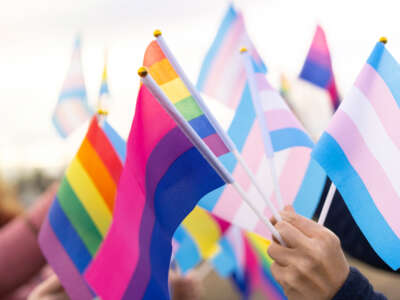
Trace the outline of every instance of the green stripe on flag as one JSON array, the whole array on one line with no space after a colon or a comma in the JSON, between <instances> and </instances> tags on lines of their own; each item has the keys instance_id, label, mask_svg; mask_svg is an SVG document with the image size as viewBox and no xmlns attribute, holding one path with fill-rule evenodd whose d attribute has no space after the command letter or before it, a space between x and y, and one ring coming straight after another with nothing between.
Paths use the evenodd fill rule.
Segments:
<instances>
[{"instance_id":1,"label":"green stripe on flag","mask_svg":"<svg viewBox=\"0 0 400 300\"><path fill-rule=\"evenodd\" d=\"M64 177L59 189L57 195L58 200L64 212L82 240L85 245L92 256L96 253L103 239L101 234L86 211L84 207L80 201L77 197L70 185L66 177Z\"/></svg>"},{"instance_id":2,"label":"green stripe on flag","mask_svg":"<svg viewBox=\"0 0 400 300\"><path fill-rule=\"evenodd\" d=\"M192 97L193 96L190 96L186 98L176 103L175 102L175 106L181 114L182 114L186 121L190 121L195 118L201 116L203 113L199 106L198 105Z\"/></svg>"}]
</instances>

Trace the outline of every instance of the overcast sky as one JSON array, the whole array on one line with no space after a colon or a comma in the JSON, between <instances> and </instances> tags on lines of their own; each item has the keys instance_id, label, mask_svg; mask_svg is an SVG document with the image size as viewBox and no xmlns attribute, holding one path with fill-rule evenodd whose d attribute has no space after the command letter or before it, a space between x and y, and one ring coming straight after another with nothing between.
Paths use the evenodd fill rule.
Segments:
<instances>
[{"instance_id":1,"label":"overcast sky","mask_svg":"<svg viewBox=\"0 0 400 300\"><path fill-rule=\"evenodd\" d=\"M10 1L0 0L0 98L1 104L0 129L0 170L17 166L44 166L54 167L67 162L79 145L84 129L65 141L58 137L51 123L51 114L69 63L75 32L83 32L83 59L85 78L91 103L95 102L99 87L105 46L109 53L109 82L114 104L111 110L110 121L123 135L127 135L133 115L138 82L136 72L141 63L145 48L152 38L152 31L157 28L162 29L164 37L190 77L195 81L202 60L213 38L229 2L216 0L139 0L16 0ZM314 32L315 26L318 21L326 31L339 87L342 94L350 87L377 40L383 35L389 37L388 47L394 56L400 57L400 26L398 1L341 1L237 0L234 5L243 10L249 32L269 68L271 76L284 70L293 79L299 73ZM222 110L217 109L220 118Z\"/></svg>"}]
</instances>

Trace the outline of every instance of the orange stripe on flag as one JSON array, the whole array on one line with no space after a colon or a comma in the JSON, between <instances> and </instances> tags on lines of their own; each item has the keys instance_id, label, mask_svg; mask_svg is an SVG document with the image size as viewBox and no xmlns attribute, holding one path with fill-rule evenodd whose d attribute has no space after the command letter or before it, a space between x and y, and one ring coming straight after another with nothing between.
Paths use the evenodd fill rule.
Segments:
<instances>
[{"instance_id":1,"label":"orange stripe on flag","mask_svg":"<svg viewBox=\"0 0 400 300\"><path fill-rule=\"evenodd\" d=\"M85 139L82 144L77 155L83 166L86 171L104 200L111 212L113 212L115 195L116 193L116 184L99 156L89 141Z\"/></svg>"},{"instance_id":2,"label":"orange stripe on flag","mask_svg":"<svg viewBox=\"0 0 400 300\"><path fill-rule=\"evenodd\" d=\"M145 53L144 60L143 62L144 66L148 67L166 58L163 52L156 41L152 41L147 48Z\"/></svg>"}]
</instances>

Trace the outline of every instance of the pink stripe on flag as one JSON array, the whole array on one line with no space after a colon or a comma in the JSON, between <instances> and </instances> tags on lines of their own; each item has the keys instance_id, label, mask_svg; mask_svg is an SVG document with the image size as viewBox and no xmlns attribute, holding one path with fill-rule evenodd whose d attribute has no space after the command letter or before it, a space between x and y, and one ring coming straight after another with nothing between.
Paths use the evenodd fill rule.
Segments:
<instances>
[{"instance_id":1,"label":"pink stripe on flag","mask_svg":"<svg viewBox=\"0 0 400 300\"><path fill-rule=\"evenodd\" d=\"M40 245L45 245L45 247L40 247L47 261L53 268L62 283L63 286L72 300L85 300L92 299L93 295L79 272L61 244L51 227L51 226L47 217L42 226L39 238Z\"/></svg>"},{"instance_id":2,"label":"pink stripe on flag","mask_svg":"<svg viewBox=\"0 0 400 300\"><path fill-rule=\"evenodd\" d=\"M264 153L264 149L262 145L261 134L260 129L257 123L254 124L249 134L242 152L242 156L249 166L252 171L256 172L260 166ZM223 216L227 220L232 220L239 209L243 201L235 189L228 185L223 192L213 211L216 215ZM250 186L250 180L248 176L240 165L237 165L233 173L234 178L246 191Z\"/></svg>"},{"instance_id":3,"label":"pink stripe on flag","mask_svg":"<svg viewBox=\"0 0 400 300\"><path fill-rule=\"evenodd\" d=\"M113 223L104 241L94 259L85 272L85 278L97 293L101 295L103 300L113 300L122 298L129 283L137 264L139 255L139 231L135 229L140 227L145 201L145 196L137 197L131 201L124 201L118 198L128 197L128 195L140 195L144 193L141 189L130 169L124 169L118 188L118 192L115 209ZM118 232L119 228L132 229ZM133 241L127 245L126 240ZM114 275L110 276L111 269ZM141 203L137 202L142 199ZM113 287L111 290L109 286Z\"/></svg>"},{"instance_id":4,"label":"pink stripe on flag","mask_svg":"<svg viewBox=\"0 0 400 300\"><path fill-rule=\"evenodd\" d=\"M217 133L210 135L203 139L203 140L214 154L218 157L224 154L229 152L228 148L226 146L221 139Z\"/></svg>"},{"instance_id":5,"label":"pink stripe on flag","mask_svg":"<svg viewBox=\"0 0 400 300\"><path fill-rule=\"evenodd\" d=\"M279 177L279 183L282 195L283 200L285 205L291 205L294 201L297 195L297 193L301 185L306 171L309 163L310 157L311 149L305 148L293 148L285 151L290 151L284 167ZM271 238L272 237L270 232L264 224L260 220L256 226L254 231L267 238ZM272 202L274 203L275 207L279 207L275 194L273 193L270 197ZM268 218L272 218L272 214L268 207L264 210L264 215Z\"/></svg>"},{"instance_id":6,"label":"pink stripe on flag","mask_svg":"<svg viewBox=\"0 0 400 300\"><path fill-rule=\"evenodd\" d=\"M226 62L234 55L238 55L240 50L235 47L241 47L237 45L244 31L244 27L242 15L240 14L236 20L234 24L224 38L223 46L220 49L214 60L214 63L208 77L203 90L209 94L214 94L215 88L218 86L219 82L218 78L220 74L226 66Z\"/></svg>"},{"instance_id":7,"label":"pink stripe on flag","mask_svg":"<svg viewBox=\"0 0 400 300\"><path fill-rule=\"evenodd\" d=\"M232 86L229 86L230 90L228 96L229 94L229 103L227 103L230 108L235 109L237 108L242 97L242 95L244 88L246 84L246 79L247 81L246 74L244 68L236 75L238 75L235 82Z\"/></svg>"},{"instance_id":8,"label":"pink stripe on flag","mask_svg":"<svg viewBox=\"0 0 400 300\"><path fill-rule=\"evenodd\" d=\"M284 109L280 109L278 110L274 110L266 111L265 114L267 124L270 131L272 131L287 128L296 128L300 130L305 131L304 130L298 120L293 117L293 113L288 110Z\"/></svg>"},{"instance_id":9,"label":"pink stripe on flag","mask_svg":"<svg viewBox=\"0 0 400 300\"><path fill-rule=\"evenodd\" d=\"M254 73L256 83L258 90L268 90L275 91L275 90L269 83L266 79L264 74L260 73Z\"/></svg>"},{"instance_id":10,"label":"pink stripe on flag","mask_svg":"<svg viewBox=\"0 0 400 300\"><path fill-rule=\"evenodd\" d=\"M335 119L327 130L338 143L344 152L347 158L352 166L362 179L373 200L379 199L382 201L376 201L375 204L396 235L400 238L400 219L398 215L398 210L399 198L384 170L369 149L355 124L346 113L339 109L335 115Z\"/></svg>"},{"instance_id":11,"label":"pink stripe on flag","mask_svg":"<svg viewBox=\"0 0 400 300\"><path fill-rule=\"evenodd\" d=\"M366 64L357 79L355 85L366 97L369 100L387 133L396 145L400 148L400 132L399 128L400 114L399 108L389 89L382 78L379 75L369 64Z\"/></svg>"}]
</instances>

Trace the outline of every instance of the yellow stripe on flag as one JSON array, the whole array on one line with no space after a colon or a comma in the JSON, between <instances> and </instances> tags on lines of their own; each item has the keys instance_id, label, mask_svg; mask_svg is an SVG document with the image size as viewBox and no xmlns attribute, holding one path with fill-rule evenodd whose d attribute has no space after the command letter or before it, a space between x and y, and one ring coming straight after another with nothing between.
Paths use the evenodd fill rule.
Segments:
<instances>
[{"instance_id":1,"label":"yellow stripe on flag","mask_svg":"<svg viewBox=\"0 0 400 300\"><path fill-rule=\"evenodd\" d=\"M190 92L189 91L184 84L182 80L178 77L162 85L161 84L161 88L165 93L171 101L171 102L175 104L175 103L185 99L190 96Z\"/></svg>"},{"instance_id":2,"label":"yellow stripe on flag","mask_svg":"<svg viewBox=\"0 0 400 300\"><path fill-rule=\"evenodd\" d=\"M112 217L111 213L101 195L84 169L78 158L75 158L67 169L66 174L67 179L75 193L85 208L87 212L95 224L101 234L105 236L109 228L111 221Z\"/></svg>"},{"instance_id":3,"label":"yellow stripe on flag","mask_svg":"<svg viewBox=\"0 0 400 300\"><path fill-rule=\"evenodd\" d=\"M199 249L200 254L203 259L207 259L211 257L217 253L219 249L218 242L222 235L219 226L209 214L204 210L200 207L196 206L194 210L186 217L182 223L184 227L192 237L197 245Z\"/></svg>"},{"instance_id":4,"label":"yellow stripe on flag","mask_svg":"<svg viewBox=\"0 0 400 300\"><path fill-rule=\"evenodd\" d=\"M173 80L178 77L177 73L175 71L169 61L165 58L160 61L156 63L155 63L148 68L151 76L155 80L158 85L162 85L168 82Z\"/></svg>"}]
</instances>

